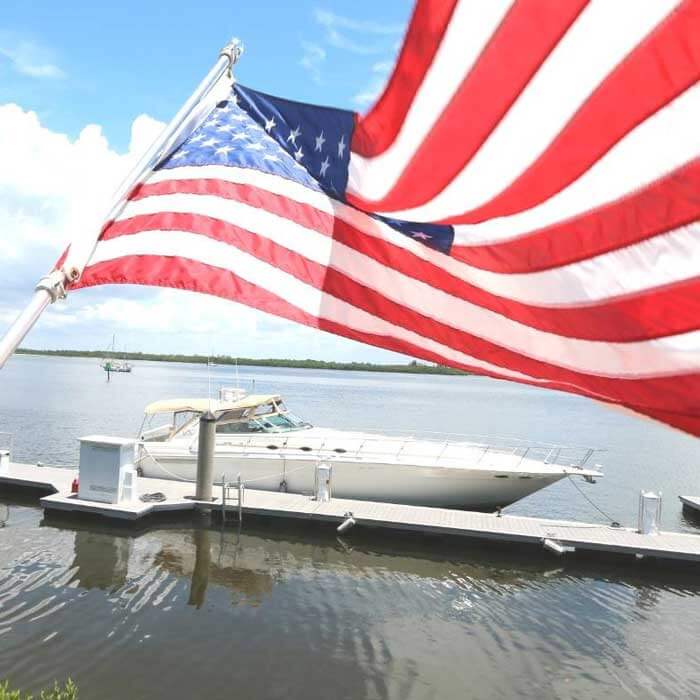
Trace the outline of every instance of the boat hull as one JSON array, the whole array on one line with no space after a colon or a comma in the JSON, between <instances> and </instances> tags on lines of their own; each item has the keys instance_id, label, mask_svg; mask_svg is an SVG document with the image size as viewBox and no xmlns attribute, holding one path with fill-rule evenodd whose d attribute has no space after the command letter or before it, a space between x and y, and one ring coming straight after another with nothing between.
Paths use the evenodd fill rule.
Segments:
<instances>
[{"instance_id":1,"label":"boat hull","mask_svg":"<svg viewBox=\"0 0 700 700\"><path fill-rule=\"evenodd\" d=\"M467 468L434 467L399 463L364 463L339 459L323 461L332 467L331 489L333 497L430 506L491 510L511 504L565 477L566 473L559 471L526 472ZM216 453L214 469L215 482L227 481L235 482L239 474L248 488L306 494L314 493L315 469L320 460L295 458ZM188 456L168 454L167 443L161 443L161 449L150 449L139 458L140 469L145 477L194 481L196 477L196 455Z\"/></svg>"}]
</instances>

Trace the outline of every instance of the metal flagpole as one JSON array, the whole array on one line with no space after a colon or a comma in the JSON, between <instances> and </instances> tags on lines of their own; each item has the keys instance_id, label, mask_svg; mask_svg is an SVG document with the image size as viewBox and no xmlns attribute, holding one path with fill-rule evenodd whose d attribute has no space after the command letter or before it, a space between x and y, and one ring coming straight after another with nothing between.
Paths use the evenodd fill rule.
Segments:
<instances>
[{"instance_id":1,"label":"metal flagpole","mask_svg":"<svg viewBox=\"0 0 700 700\"><path fill-rule=\"evenodd\" d=\"M110 208L100 223L113 220L117 217L132 190L160 159L173 149L192 122L193 118L202 115L198 109L213 90L226 71L231 75L232 68L244 51L240 40L234 39L223 47L215 64L167 126L140 159L117 189L111 201ZM66 296L65 285L78 280L94 251L101 231L101 226L96 226L92 236L81 247L74 250L72 245L64 265L42 278L35 287L35 293L27 307L22 311L0 341L0 370L14 352L48 305Z\"/></svg>"}]
</instances>

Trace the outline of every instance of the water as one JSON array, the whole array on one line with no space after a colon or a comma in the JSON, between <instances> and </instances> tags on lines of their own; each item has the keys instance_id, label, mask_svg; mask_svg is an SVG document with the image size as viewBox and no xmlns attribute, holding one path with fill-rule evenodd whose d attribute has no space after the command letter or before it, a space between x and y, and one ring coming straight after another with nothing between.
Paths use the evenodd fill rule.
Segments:
<instances>
[{"instance_id":1,"label":"water","mask_svg":"<svg viewBox=\"0 0 700 700\"><path fill-rule=\"evenodd\" d=\"M696 695L700 672L696 641L700 620L699 581L695 573L573 560L416 536L383 536L356 528L341 540L314 525L244 523L241 533L163 519L140 531L75 520L47 520L34 501L16 497L0 499L0 587L0 675L31 691L69 675L79 682L82 698L284 698L621 697L687 697ZM664 490L664 528L694 531L696 523L683 518L675 495L700 492L694 439L579 398L477 378L240 368L242 386L255 379L257 391L282 393L296 412L321 425L367 429L485 433L605 447L603 480L581 488L605 511L629 525L634 521L639 487ZM160 398L207 394L209 381L207 367L137 362L133 375L118 375L108 384L94 359L16 357L0 375L0 431L13 431L15 459L56 464L76 464L78 436L91 433L136 434L144 404ZM604 520L566 480L515 505L509 512ZM232 368L212 368L211 387L233 382Z\"/></svg>"}]
</instances>

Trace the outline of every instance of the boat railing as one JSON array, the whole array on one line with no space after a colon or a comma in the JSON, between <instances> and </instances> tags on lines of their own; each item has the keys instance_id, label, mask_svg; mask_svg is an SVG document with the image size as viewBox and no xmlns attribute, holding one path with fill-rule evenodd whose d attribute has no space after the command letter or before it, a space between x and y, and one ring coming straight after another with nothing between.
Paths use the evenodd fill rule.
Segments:
<instances>
[{"instance_id":1,"label":"boat railing","mask_svg":"<svg viewBox=\"0 0 700 700\"><path fill-rule=\"evenodd\" d=\"M421 436L412 437L363 435L355 437L338 436L337 440L324 436L306 436L301 432L266 434L267 442L258 434L239 439L233 436L219 444L232 446L242 450L244 456L249 456L263 449L274 451L281 449L299 451L320 460L331 461L350 458L356 460L372 458L380 460L389 458L398 462L408 462L415 460L440 466L463 464L513 468L517 468L527 461L533 461L565 467L582 469L590 462L592 455L605 451L585 446L561 445L533 442L528 444L519 439L513 439L514 444L508 444L508 440L496 442L479 442L462 435L455 439L441 441L427 440ZM435 444L435 450L425 449L426 441ZM196 437L191 448L196 451Z\"/></svg>"}]
</instances>

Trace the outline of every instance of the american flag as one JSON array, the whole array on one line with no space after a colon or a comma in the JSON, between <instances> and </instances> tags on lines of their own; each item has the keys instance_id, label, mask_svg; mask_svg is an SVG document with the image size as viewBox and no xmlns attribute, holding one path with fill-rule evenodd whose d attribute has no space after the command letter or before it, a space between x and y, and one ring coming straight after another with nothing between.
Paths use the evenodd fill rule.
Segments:
<instances>
[{"instance_id":1,"label":"american flag","mask_svg":"<svg viewBox=\"0 0 700 700\"><path fill-rule=\"evenodd\" d=\"M423 0L417 3L399 58L384 93L367 115L281 99L238 85L133 193L119 217L105 228L77 287L120 282L174 287L220 296L329 332L427 360L486 375L577 393L623 406L700 436L700 2L660 0L639 2Z\"/></svg>"}]
</instances>

